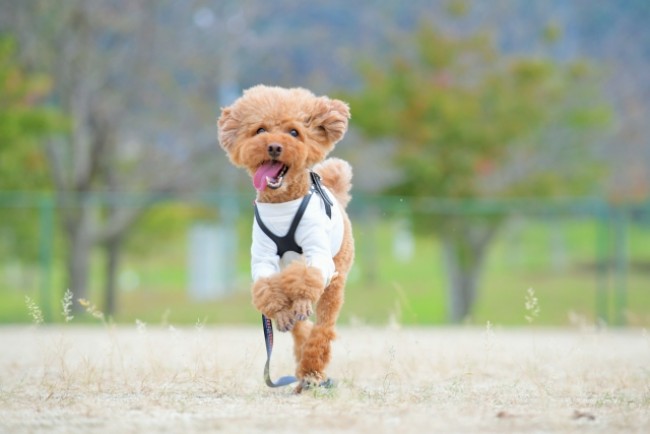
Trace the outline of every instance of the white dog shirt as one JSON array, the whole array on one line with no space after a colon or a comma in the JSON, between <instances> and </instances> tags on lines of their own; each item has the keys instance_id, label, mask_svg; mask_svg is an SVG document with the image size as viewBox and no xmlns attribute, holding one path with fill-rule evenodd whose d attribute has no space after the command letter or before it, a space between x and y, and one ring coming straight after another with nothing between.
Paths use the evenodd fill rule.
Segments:
<instances>
[{"instance_id":1,"label":"white dog shirt","mask_svg":"<svg viewBox=\"0 0 650 434\"><path fill-rule=\"evenodd\" d=\"M251 257L251 269L253 280L269 276L280 271L293 261L304 257L308 265L318 268L322 273L326 287L336 272L333 258L339 251L342 244L344 228L343 217L337 203L331 204L331 219L327 214L328 205L318 192L318 189L312 188L309 195L313 196L309 200L302 216L297 223L294 234L295 246L302 250L302 255L297 251L286 251L280 257L280 248L261 226L256 218L253 223ZM288 233L305 197L291 201L282 203L256 203L257 214L263 225L277 238L281 238ZM331 192L324 187L319 186L327 196L332 197Z\"/></svg>"}]
</instances>

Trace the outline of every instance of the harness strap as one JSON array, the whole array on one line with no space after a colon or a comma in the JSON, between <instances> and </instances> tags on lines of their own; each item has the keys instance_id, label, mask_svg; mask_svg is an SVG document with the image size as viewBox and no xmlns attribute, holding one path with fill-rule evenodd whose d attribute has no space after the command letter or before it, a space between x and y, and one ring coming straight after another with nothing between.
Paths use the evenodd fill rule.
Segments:
<instances>
[{"instance_id":1,"label":"harness strap","mask_svg":"<svg viewBox=\"0 0 650 434\"><path fill-rule=\"evenodd\" d=\"M299 254L303 253L302 247L297 244L295 240L295 233L300 222L306 210L312 195L312 191L304 197L294 217L287 233L281 237L274 234L263 222L259 214L258 208L255 203L254 209L255 217L258 224L264 233L276 244L278 257L282 257L287 251L293 251Z\"/></svg>"},{"instance_id":2,"label":"harness strap","mask_svg":"<svg viewBox=\"0 0 650 434\"><path fill-rule=\"evenodd\" d=\"M292 221L288 231L284 236L278 236L271 231L263 222L261 218L256 204L254 204L254 210L255 218L260 228L276 245L277 249L277 255L281 258L287 251L293 251L299 254L303 253L302 247L298 245L295 239L295 233L302 218L306 210L313 193L316 192L323 200L327 216L331 219L333 202L332 201L322 187L320 176L315 172L310 172L312 184L309 193L303 199Z\"/></svg>"},{"instance_id":3,"label":"harness strap","mask_svg":"<svg viewBox=\"0 0 650 434\"><path fill-rule=\"evenodd\" d=\"M333 203L329 197L322 188L320 175L318 173L311 171L310 175L312 182L312 191L316 191L322 198L324 202L325 207L327 216L331 219L331 208L333 205Z\"/></svg>"},{"instance_id":4,"label":"harness strap","mask_svg":"<svg viewBox=\"0 0 650 434\"><path fill-rule=\"evenodd\" d=\"M295 241L295 233L302 218L306 210L312 196L311 191L310 194L306 195L303 199L293 219L287 234L286 233L285 237L291 237L291 243L295 244L298 249L299 249L298 253L302 253L302 247L297 245Z\"/></svg>"}]
</instances>

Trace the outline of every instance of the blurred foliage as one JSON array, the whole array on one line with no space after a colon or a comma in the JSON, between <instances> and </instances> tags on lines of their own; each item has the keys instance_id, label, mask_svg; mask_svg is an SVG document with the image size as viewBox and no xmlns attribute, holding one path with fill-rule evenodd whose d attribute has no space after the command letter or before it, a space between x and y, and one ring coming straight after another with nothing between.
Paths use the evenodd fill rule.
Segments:
<instances>
[{"instance_id":1,"label":"blurred foliage","mask_svg":"<svg viewBox=\"0 0 650 434\"><path fill-rule=\"evenodd\" d=\"M0 173L0 190L49 190L51 186L48 171L46 158L40 140L46 135L64 130L67 126L67 121L59 111L42 105L43 100L48 96L52 88L52 81L48 76L36 73L30 73L19 66L15 58L15 41L8 37L0 37Z\"/></svg>"},{"instance_id":2,"label":"blurred foliage","mask_svg":"<svg viewBox=\"0 0 650 434\"><path fill-rule=\"evenodd\" d=\"M129 238L128 245L130 253L144 254L160 253L161 244L165 245L166 239L186 235L188 228L192 223L201 221L214 222L216 218L216 210L206 205L187 206L183 204L173 203L175 204L164 203L153 206L145 212L137 222L137 226Z\"/></svg>"},{"instance_id":3,"label":"blurred foliage","mask_svg":"<svg viewBox=\"0 0 650 434\"><path fill-rule=\"evenodd\" d=\"M467 199L516 196L547 196L559 194L583 194L592 188L599 173L593 154L579 149L590 142L579 131L587 131L607 120L607 109L595 102L589 87L589 66L579 64L566 64L538 57L508 56L500 53L490 37L481 34L462 36L449 35L430 25L421 25L412 38L408 38L387 65L368 63L361 65L365 84L359 92L344 96L350 102L353 123L370 139L392 139L396 145L396 164L402 175L387 191L392 194L426 198L434 197ZM440 234L447 265L449 319L457 323L470 314L475 301L488 247L505 216L474 216L447 214L416 214L415 229Z\"/></svg>"},{"instance_id":4,"label":"blurred foliage","mask_svg":"<svg viewBox=\"0 0 650 434\"><path fill-rule=\"evenodd\" d=\"M446 4L447 13L453 17L461 17L467 14L469 10L469 6L467 0L451 0Z\"/></svg>"},{"instance_id":5,"label":"blurred foliage","mask_svg":"<svg viewBox=\"0 0 650 434\"><path fill-rule=\"evenodd\" d=\"M48 135L64 131L68 126L68 121L57 109L43 106L43 102L52 89L52 82L48 76L27 71L19 66L15 57L15 40L5 36L0 36L0 174L0 191L23 191L28 190L47 191L51 190L51 181L46 157L42 141ZM3 241L0 245L0 255L6 255L14 258L18 257L33 261L37 258L40 239L32 235L38 224L37 216L29 210L14 208L0 213L0 225Z\"/></svg>"},{"instance_id":6,"label":"blurred foliage","mask_svg":"<svg viewBox=\"0 0 650 434\"><path fill-rule=\"evenodd\" d=\"M352 122L371 138L391 137L397 144L397 164L401 171L401 180L389 189L390 193L413 196L471 198L492 196L575 194L586 193L594 184L594 177L598 176L597 163L585 153L576 155L584 141L572 133L569 141L550 146L546 132L551 129L589 132L608 121L610 111L593 96L593 87L586 91L592 71L585 63L566 64L536 57L507 57L499 53L489 37L479 35L451 37L429 26L421 26L415 36L387 65L364 63L361 68L366 84L360 92L344 95L350 103L353 115ZM512 180L494 182L520 158L535 163L536 169L522 175L512 175ZM568 147L577 158L567 162L563 157ZM564 148L554 155L558 147Z\"/></svg>"}]
</instances>

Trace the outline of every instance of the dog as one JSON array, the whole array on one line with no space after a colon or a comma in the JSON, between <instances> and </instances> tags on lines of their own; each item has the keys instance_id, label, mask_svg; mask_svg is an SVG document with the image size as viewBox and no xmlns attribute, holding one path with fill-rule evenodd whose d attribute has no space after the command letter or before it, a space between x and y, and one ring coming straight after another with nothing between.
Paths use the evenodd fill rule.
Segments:
<instances>
[{"instance_id":1,"label":"dog","mask_svg":"<svg viewBox=\"0 0 650 434\"><path fill-rule=\"evenodd\" d=\"M259 85L248 89L230 106L223 108L217 123L219 143L233 164L248 171L256 190L255 211L251 252L252 302L256 309L275 322L276 330L292 333L296 363L297 393L306 388L325 384L328 379L325 370L331 360L331 342L335 337L335 325L344 300L344 287L354 259L354 245L351 223L345 210L350 200L352 169L349 163L337 158L325 158L346 133L350 116L349 106L341 100L315 95L304 88L284 88ZM315 308L315 323L310 320Z\"/></svg>"}]
</instances>

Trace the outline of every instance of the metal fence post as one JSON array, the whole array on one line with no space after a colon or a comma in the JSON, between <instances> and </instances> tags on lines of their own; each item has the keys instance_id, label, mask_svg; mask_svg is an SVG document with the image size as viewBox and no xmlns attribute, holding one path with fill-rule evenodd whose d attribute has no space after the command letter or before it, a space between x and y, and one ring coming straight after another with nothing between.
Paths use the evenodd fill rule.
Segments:
<instances>
[{"instance_id":1,"label":"metal fence post","mask_svg":"<svg viewBox=\"0 0 650 434\"><path fill-rule=\"evenodd\" d=\"M40 243L39 254L40 276L39 294L40 304L45 322L52 322L51 295L52 255L53 243L54 208L54 201L52 196L44 194L40 197L39 204L39 229Z\"/></svg>"},{"instance_id":2,"label":"metal fence post","mask_svg":"<svg viewBox=\"0 0 650 434\"><path fill-rule=\"evenodd\" d=\"M625 313L627 302L627 274L628 264L627 251L628 247L627 244L626 211L623 206L618 206L615 211L614 225L615 241L615 256L614 260L615 272L615 290L616 322L617 325L625 325L626 321L626 317Z\"/></svg>"},{"instance_id":3,"label":"metal fence post","mask_svg":"<svg viewBox=\"0 0 650 434\"><path fill-rule=\"evenodd\" d=\"M608 208L602 208L597 213L596 256L596 322L602 321L606 324L609 323L608 288L608 273L610 260L609 253L609 243L610 213Z\"/></svg>"}]
</instances>

